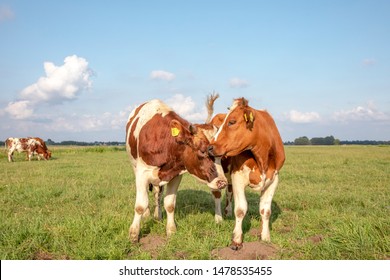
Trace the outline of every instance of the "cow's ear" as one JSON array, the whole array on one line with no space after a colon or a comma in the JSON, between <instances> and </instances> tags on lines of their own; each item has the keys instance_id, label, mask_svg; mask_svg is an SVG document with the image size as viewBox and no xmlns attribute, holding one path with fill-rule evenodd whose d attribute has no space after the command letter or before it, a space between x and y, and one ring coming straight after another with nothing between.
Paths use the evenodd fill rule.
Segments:
<instances>
[{"instance_id":1,"label":"cow's ear","mask_svg":"<svg viewBox=\"0 0 390 280\"><path fill-rule=\"evenodd\" d=\"M178 121L174 119L174 120L171 121L170 125L171 131L171 135L174 137L180 137L183 132L183 126Z\"/></svg>"},{"instance_id":2,"label":"cow's ear","mask_svg":"<svg viewBox=\"0 0 390 280\"><path fill-rule=\"evenodd\" d=\"M250 130L252 130L254 121L255 119L254 114L252 110L246 109L244 112L244 119L246 123L246 128Z\"/></svg>"},{"instance_id":3,"label":"cow's ear","mask_svg":"<svg viewBox=\"0 0 390 280\"><path fill-rule=\"evenodd\" d=\"M182 144L186 144L189 143L191 137L190 136L188 129L181 124L178 120L171 120L171 134L174 139L175 137L176 143Z\"/></svg>"}]
</instances>

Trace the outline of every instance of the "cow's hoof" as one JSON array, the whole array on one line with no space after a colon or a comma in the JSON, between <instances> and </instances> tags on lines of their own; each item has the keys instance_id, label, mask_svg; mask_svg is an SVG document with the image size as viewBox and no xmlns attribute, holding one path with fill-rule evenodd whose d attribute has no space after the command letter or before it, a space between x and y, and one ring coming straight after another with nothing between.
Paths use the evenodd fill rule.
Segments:
<instances>
[{"instance_id":1,"label":"cow's hoof","mask_svg":"<svg viewBox=\"0 0 390 280\"><path fill-rule=\"evenodd\" d=\"M129 239L131 243L138 243L139 241L139 233L137 232L135 232L131 230L129 232Z\"/></svg>"},{"instance_id":2,"label":"cow's hoof","mask_svg":"<svg viewBox=\"0 0 390 280\"><path fill-rule=\"evenodd\" d=\"M215 223L218 224L222 223L223 221L223 217L219 215L216 214L215 217Z\"/></svg>"},{"instance_id":3,"label":"cow's hoof","mask_svg":"<svg viewBox=\"0 0 390 280\"><path fill-rule=\"evenodd\" d=\"M237 251L241 249L242 249L243 245L244 244L240 243L232 242L232 244L230 246L231 249L235 251Z\"/></svg>"}]
</instances>

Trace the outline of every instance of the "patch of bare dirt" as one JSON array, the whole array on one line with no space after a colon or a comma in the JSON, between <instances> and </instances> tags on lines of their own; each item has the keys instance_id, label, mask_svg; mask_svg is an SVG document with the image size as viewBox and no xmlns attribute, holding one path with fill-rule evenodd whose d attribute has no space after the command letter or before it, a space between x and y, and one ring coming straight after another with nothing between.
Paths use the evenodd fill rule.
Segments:
<instances>
[{"instance_id":1,"label":"patch of bare dirt","mask_svg":"<svg viewBox=\"0 0 390 280\"><path fill-rule=\"evenodd\" d=\"M212 256L219 259L226 260L265 260L273 258L277 254L277 249L272 245L261 242L255 241L257 242L244 242L241 249L237 251L233 250L229 247L222 248L218 249L214 249L212 252Z\"/></svg>"},{"instance_id":2,"label":"patch of bare dirt","mask_svg":"<svg viewBox=\"0 0 390 280\"><path fill-rule=\"evenodd\" d=\"M152 258L157 260L159 248L166 244L166 239L158 235L154 235L150 234L143 237L141 237L139 242L143 250L148 252L150 253Z\"/></svg>"},{"instance_id":3,"label":"patch of bare dirt","mask_svg":"<svg viewBox=\"0 0 390 280\"><path fill-rule=\"evenodd\" d=\"M309 237L308 240L315 244L317 244L323 241L324 237L321 235L316 235Z\"/></svg>"},{"instance_id":4,"label":"patch of bare dirt","mask_svg":"<svg viewBox=\"0 0 390 280\"><path fill-rule=\"evenodd\" d=\"M48 252L44 251L38 251L36 252L35 252L32 258L34 260L67 260L71 259L67 256L65 255L58 256Z\"/></svg>"}]
</instances>

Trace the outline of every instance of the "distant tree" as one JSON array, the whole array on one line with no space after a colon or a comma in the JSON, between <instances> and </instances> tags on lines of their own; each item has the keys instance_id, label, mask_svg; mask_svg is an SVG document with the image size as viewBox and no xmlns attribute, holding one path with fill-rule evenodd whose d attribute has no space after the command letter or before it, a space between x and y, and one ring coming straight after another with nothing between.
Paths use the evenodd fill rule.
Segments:
<instances>
[{"instance_id":1,"label":"distant tree","mask_svg":"<svg viewBox=\"0 0 390 280\"><path fill-rule=\"evenodd\" d=\"M314 145L324 145L324 138L320 137L314 137L310 139L311 144Z\"/></svg>"},{"instance_id":2,"label":"distant tree","mask_svg":"<svg viewBox=\"0 0 390 280\"><path fill-rule=\"evenodd\" d=\"M53 140L49 138L46 142L47 145L55 145L56 144Z\"/></svg>"},{"instance_id":3,"label":"distant tree","mask_svg":"<svg viewBox=\"0 0 390 280\"><path fill-rule=\"evenodd\" d=\"M294 144L297 145L310 145L310 141L308 137L304 136L302 137L297 138L294 140Z\"/></svg>"},{"instance_id":4,"label":"distant tree","mask_svg":"<svg viewBox=\"0 0 390 280\"><path fill-rule=\"evenodd\" d=\"M328 136L326 137L315 137L310 140L311 144L314 145L335 145L336 138L335 140L334 136Z\"/></svg>"}]
</instances>

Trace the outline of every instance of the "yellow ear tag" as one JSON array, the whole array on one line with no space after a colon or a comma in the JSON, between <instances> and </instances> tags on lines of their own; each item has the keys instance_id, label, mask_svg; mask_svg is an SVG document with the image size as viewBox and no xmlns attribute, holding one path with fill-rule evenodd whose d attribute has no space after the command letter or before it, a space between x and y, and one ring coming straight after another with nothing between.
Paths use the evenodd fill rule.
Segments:
<instances>
[{"instance_id":1,"label":"yellow ear tag","mask_svg":"<svg viewBox=\"0 0 390 280\"><path fill-rule=\"evenodd\" d=\"M253 122L254 120L253 113L251 111L250 116L250 121Z\"/></svg>"},{"instance_id":2,"label":"yellow ear tag","mask_svg":"<svg viewBox=\"0 0 390 280\"><path fill-rule=\"evenodd\" d=\"M177 137L180 133L180 130L178 128L174 127L175 128L171 128L171 133L173 137Z\"/></svg>"},{"instance_id":3,"label":"yellow ear tag","mask_svg":"<svg viewBox=\"0 0 390 280\"><path fill-rule=\"evenodd\" d=\"M244 117L245 121L248 122L248 118L246 113L245 112Z\"/></svg>"}]
</instances>

